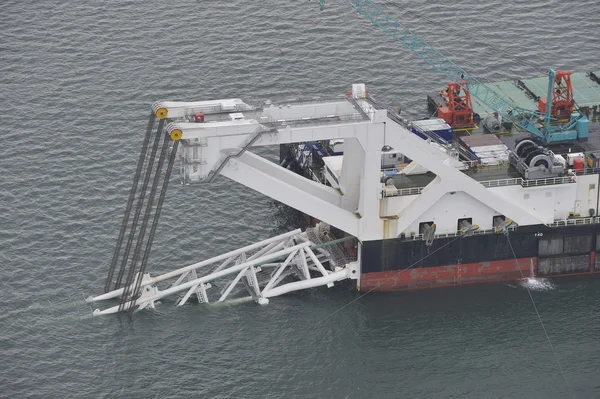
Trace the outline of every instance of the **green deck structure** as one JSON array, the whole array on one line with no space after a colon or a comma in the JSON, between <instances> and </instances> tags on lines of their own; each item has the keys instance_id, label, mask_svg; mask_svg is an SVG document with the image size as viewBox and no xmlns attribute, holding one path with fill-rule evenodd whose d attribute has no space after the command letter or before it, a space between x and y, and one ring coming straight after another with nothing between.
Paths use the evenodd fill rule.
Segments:
<instances>
[{"instance_id":1,"label":"green deck structure","mask_svg":"<svg viewBox=\"0 0 600 399\"><path fill-rule=\"evenodd\" d=\"M541 97L547 96L548 76L541 76L539 77L509 81L493 82L487 84L495 91L512 101L515 106L526 109L537 110L537 103L527 93L524 89L518 86L518 84L523 85L532 93L536 96ZM600 109L600 70L587 73L580 72L572 73L571 78L576 104L580 107L587 107ZM473 97L473 104L474 112L479 114L482 118L494 112L488 106L484 105L477 99Z\"/></svg>"},{"instance_id":2,"label":"green deck structure","mask_svg":"<svg viewBox=\"0 0 600 399\"><path fill-rule=\"evenodd\" d=\"M526 109L536 109L537 105L532 99L528 97L524 90L523 90L517 86L516 81L502 81L498 82L487 83L494 91L510 100L516 107L520 107ZM487 106L484 105L475 98L473 98L473 106L474 112L479 114L482 118L494 112Z\"/></svg>"},{"instance_id":3,"label":"green deck structure","mask_svg":"<svg viewBox=\"0 0 600 399\"><path fill-rule=\"evenodd\" d=\"M580 107L595 107L600 105L600 84L591 79L591 74L580 72L571 74L571 82L576 103ZM547 95L548 81L548 76L541 76L543 77L528 79L522 79L521 82L533 93L537 96L544 97ZM600 77L600 71L591 73L598 74L595 76Z\"/></svg>"}]
</instances>

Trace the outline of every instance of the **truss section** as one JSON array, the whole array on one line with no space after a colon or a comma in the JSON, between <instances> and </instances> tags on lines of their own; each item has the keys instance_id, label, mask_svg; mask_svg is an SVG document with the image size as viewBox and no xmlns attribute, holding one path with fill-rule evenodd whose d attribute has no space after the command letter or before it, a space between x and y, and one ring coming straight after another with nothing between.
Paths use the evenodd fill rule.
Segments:
<instances>
[{"instance_id":1,"label":"truss section","mask_svg":"<svg viewBox=\"0 0 600 399\"><path fill-rule=\"evenodd\" d=\"M332 287L335 282L358 277L358 263L348 261L348 257L344 256L341 242L355 238L351 237L334 240L326 228L319 224L314 228L310 228L303 232L299 229L267 239L185 267L154 277L147 273L136 275L136 283L98 296L86 298L86 302L96 302L120 298L120 304L100 310L96 309L93 315L104 315L117 313L130 309L138 310L155 308L157 301L167 297L175 297L175 306L182 306L194 299L203 304L222 302L242 296L250 296L256 303L267 304L270 298L295 291L323 286ZM165 285L161 290L158 285Z\"/></svg>"}]
</instances>

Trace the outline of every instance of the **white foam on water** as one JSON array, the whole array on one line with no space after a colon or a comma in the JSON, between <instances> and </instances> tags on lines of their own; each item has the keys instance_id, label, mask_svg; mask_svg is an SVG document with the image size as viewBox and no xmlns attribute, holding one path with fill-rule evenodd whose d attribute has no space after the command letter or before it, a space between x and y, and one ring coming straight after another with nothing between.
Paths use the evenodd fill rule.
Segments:
<instances>
[{"instance_id":1,"label":"white foam on water","mask_svg":"<svg viewBox=\"0 0 600 399\"><path fill-rule=\"evenodd\" d=\"M543 278L539 278L529 277L531 278L526 278L519 280L519 284L523 287L535 291L543 291L552 290L556 288L555 284L554 284L548 279Z\"/></svg>"}]
</instances>

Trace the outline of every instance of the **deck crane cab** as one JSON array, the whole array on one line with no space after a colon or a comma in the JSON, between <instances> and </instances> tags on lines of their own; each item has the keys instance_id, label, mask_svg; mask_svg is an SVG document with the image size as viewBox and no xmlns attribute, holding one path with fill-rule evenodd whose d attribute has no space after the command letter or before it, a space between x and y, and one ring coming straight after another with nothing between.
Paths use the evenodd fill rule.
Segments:
<instances>
[{"instance_id":1,"label":"deck crane cab","mask_svg":"<svg viewBox=\"0 0 600 399\"><path fill-rule=\"evenodd\" d=\"M530 133L532 141L543 145L562 142L587 141L589 133L589 121L585 115L578 112L571 112L574 102L571 91L569 74L561 71L557 74L553 69L549 69L549 89L544 108L541 101L538 105L538 109L533 110L516 107L510 100L495 92L491 86L484 84L450 60L386 12L371 0L348 0L358 13L403 45L413 53L443 74L452 82L456 82L465 92L474 97L497 113L507 123L512 123L521 129ZM320 6L324 9L324 1L320 0Z\"/></svg>"},{"instance_id":2,"label":"deck crane cab","mask_svg":"<svg viewBox=\"0 0 600 399\"><path fill-rule=\"evenodd\" d=\"M572 86L570 77L573 72L559 71L550 71L549 76L548 98L544 98L540 97L538 100L538 109L540 113L546 113L548 99L552 97L550 113L551 117L558 121L566 121L570 120L575 104Z\"/></svg>"},{"instance_id":3,"label":"deck crane cab","mask_svg":"<svg viewBox=\"0 0 600 399\"><path fill-rule=\"evenodd\" d=\"M437 117L443 119L454 128L471 128L475 126L473 108L470 93L466 90L462 88L468 84L464 83L461 85L455 82L449 82L447 88L440 93L447 105L440 104L440 106L437 110Z\"/></svg>"}]
</instances>

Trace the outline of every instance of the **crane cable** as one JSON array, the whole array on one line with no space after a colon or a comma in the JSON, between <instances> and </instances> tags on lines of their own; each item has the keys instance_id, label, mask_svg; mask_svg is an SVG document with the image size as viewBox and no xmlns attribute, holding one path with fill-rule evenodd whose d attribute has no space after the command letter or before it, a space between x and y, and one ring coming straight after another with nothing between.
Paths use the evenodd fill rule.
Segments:
<instances>
[{"instance_id":1,"label":"crane cable","mask_svg":"<svg viewBox=\"0 0 600 399\"><path fill-rule=\"evenodd\" d=\"M112 282L114 273L118 260L123 241L127 228L132 206L136 195L139 179L143 169L150 140L153 133L153 126L155 118L154 112L151 112L147 129L140 154L136 171L134 177L132 188L131 188L122 224L113 256L104 288L105 292L109 292Z\"/></svg>"},{"instance_id":2,"label":"crane cable","mask_svg":"<svg viewBox=\"0 0 600 399\"><path fill-rule=\"evenodd\" d=\"M154 200L160 179L165 157L168 151L170 142L168 133L162 129L157 132L157 143L163 137L163 142L158 157L158 163L155 170L152 183L146 204L146 208L142 219L142 223L138 234L133 256L131 262L119 308L119 312L130 309L136 301L128 302L130 298L138 294L135 290L136 274L141 275L137 269L143 246L151 245L149 239L144 240L149 221L152 215ZM148 166L147 177L150 177L153 165L153 158L151 158ZM153 217L153 224L156 222ZM128 259L125 257L124 262ZM141 211L141 205L139 210Z\"/></svg>"},{"instance_id":3,"label":"crane cable","mask_svg":"<svg viewBox=\"0 0 600 399\"><path fill-rule=\"evenodd\" d=\"M168 186L175 159L177 154L179 140L175 140L172 146L168 161L167 167L163 179L163 183L154 215L149 235L142 259L140 268L137 273L137 278L135 282L135 286L131 293L134 297L129 307L128 312L130 319L135 309L134 305L136 302L135 296L141 296L140 290L143 277L148 261L161 212L163 204L165 199ZM159 160L156 174L159 176L162 168L162 162L164 158ZM164 142L168 142L167 136ZM155 179L158 183L158 178Z\"/></svg>"},{"instance_id":4,"label":"crane cable","mask_svg":"<svg viewBox=\"0 0 600 399\"><path fill-rule=\"evenodd\" d=\"M114 289L120 288L126 270L136 231L141 212L143 206L155 159L159 144L163 133L164 119L159 121L155 135L153 144L147 165L145 167L145 173L140 192L133 219L120 268L115 282ZM128 283L124 284L129 286L131 277L128 276L133 272L129 271L127 279ZM130 270L134 268L135 264L131 263Z\"/></svg>"},{"instance_id":5,"label":"crane cable","mask_svg":"<svg viewBox=\"0 0 600 399\"><path fill-rule=\"evenodd\" d=\"M567 378L563 368L559 360L558 356L547 331L537 307L530 289L526 284L525 287L528 294L534 309L544 333L547 339L549 345L552 351L559 369L572 397L575 398L572 388ZM522 279L526 279L519 265L517 257L511 242L507 230L506 238L512 253L515 260L515 266L519 271L521 275Z\"/></svg>"}]
</instances>

